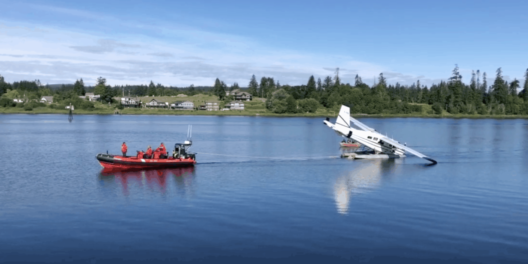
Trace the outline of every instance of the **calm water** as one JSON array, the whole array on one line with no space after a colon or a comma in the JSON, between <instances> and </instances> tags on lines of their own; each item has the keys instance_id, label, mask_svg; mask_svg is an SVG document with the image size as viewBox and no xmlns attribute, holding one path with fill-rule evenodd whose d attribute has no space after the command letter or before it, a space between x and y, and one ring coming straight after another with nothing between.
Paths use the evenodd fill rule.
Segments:
<instances>
[{"instance_id":1,"label":"calm water","mask_svg":"<svg viewBox=\"0 0 528 264\"><path fill-rule=\"evenodd\" d=\"M427 258L442 261L473 261L489 263L528 261L528 120L370 119L360 119L366 124L438 160L438 166L424 167L427 162L414 157L398 160L355 161L339 159L338 136L323 124L321 118L196 117L172 116L77 116L69 124L66 115L0 115L0 262L25 261L46 262L69 261L98 262L141 262L185 260L207 262L226 260L244 263L310 260L391 262L398 261L423 263ZM126 141L131 152L164 142L168 147L185 139L188 123L193 125L193 147L199 163L195 168L104 174L94 156L100 152L119 153L121 142Z\"/></svg>"}]
</instances>

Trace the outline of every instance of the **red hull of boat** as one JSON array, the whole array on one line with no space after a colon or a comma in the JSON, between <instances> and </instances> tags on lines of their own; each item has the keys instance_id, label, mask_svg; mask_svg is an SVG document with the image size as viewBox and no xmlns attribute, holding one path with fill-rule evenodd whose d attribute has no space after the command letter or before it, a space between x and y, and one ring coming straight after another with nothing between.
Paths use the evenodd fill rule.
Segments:
<instances>
[{"instance_id":1,"label":"red hull of boat","mask_svg":"<svg viewBox=\"0 0 528 264\"><path fill-rule=\"evenodd\" d=\"M190 166L194 166L197 162L195 160L190 158L182 159L175 159L171 157L166 159L143 159L135 157L126 157L114 155L100 154L96 156L101 166L106 169L113 170L121 170L140 169L163 168L169 168Z\"/></svg>"},{"instance_id":2,"label":"red hull of boat","mask_svg":"<svg viewBox=\"0 0 528 264\"><path fill-rule=\"evenodd\" d=\"M360 145L361 144L353 143L341 143L339 144L343 147L359 147Z\"/></svg>"}]
</instances>

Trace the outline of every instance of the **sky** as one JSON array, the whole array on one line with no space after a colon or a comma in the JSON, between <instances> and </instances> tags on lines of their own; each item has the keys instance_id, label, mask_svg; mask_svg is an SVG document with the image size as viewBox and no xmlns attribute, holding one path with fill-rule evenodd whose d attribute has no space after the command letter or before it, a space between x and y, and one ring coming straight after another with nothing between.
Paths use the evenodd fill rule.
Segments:
<instances>
[{"instance_id":1,"label":"sky","mask_svg":"<svg viewBox=\"0 0 528 264\"><path fill-rule=\"evenodd\" d=\"M230 85L236 81L245 88L253 74L259 79L264 76L273 78L283 84L297 85L306 84L311 75L323 79L339 68L339 76L343 82L354 83L355 74L359 74L365 83L372 84L381 72L390 83L411 84L419 80L421 84L429 85L449 78L456 63L460 68L464 83L470 82L472 70L488 73L488 82L493 81L497 68L501 67L506 80L523 79L528 66L528 1L338 1L273 1L226 0L222 1L108 1L18 1L0 0L0 74L9 82L38 79L44 84L72 83L81 78L88 84L95 84L97 77L104 77L110 85L158 83L181 87L192 85L212 86L216 77Z\"/></svg>"}]
</instances>

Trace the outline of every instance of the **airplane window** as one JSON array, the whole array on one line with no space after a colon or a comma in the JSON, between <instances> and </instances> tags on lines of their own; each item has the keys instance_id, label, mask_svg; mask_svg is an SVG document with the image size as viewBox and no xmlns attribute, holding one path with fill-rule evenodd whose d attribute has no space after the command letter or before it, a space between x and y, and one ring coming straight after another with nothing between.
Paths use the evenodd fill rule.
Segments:
<instances>
[{"instance_id":1,"label":"airplane window","mask_svg":"<svg viewBox=\"0 0 528 264\"><path fill-rule=\"evenodd\" d=\"M370 136L368 136L368 139L372 139L372 137Z\"/></svg>"},{"instance_id":2,"label":"airplane window","mask_svg":"<svg viewBox=\"0 0 528 264\"><path fill-rule=\"evenodd\" d=\"M379 140L377 139L379 138L374 138L375 141Z\"/></svg>"}]
</instances>

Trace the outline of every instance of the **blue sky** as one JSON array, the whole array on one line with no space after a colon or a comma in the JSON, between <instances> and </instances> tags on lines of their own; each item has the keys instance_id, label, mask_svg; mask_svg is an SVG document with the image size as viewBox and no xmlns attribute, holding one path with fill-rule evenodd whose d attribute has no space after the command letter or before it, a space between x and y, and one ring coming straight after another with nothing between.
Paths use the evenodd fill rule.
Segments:
<instances>
[{"instance_id":1,"label":"blue sky","mask_svg":"<svg viewBox=\"0 0 528 264\"><path fill-rule=\"evenodd\" d=\"M305 84L311 74L322 79L339 67L342 80L352 83L357 73L369 84L382 71L391 83L411 84L419 79L422 84L430 84L449 77L454 65L458 64L466 82L470 79L471 71L479 69L488 73L488 81L492 80L497 68L501 66L507 79L522 79L528 65L528 1L361 1L77 1L0 1L0 73L9 81L40 79L44 83L71 83L82 77L86 83L94 83L97 77L104 76L110 84L137 84L152 81L168 85L212 85L216 76L228 84L237 83L246 86L252 74L272 77L284 84Z\"/></svg>"}]
</instances>

